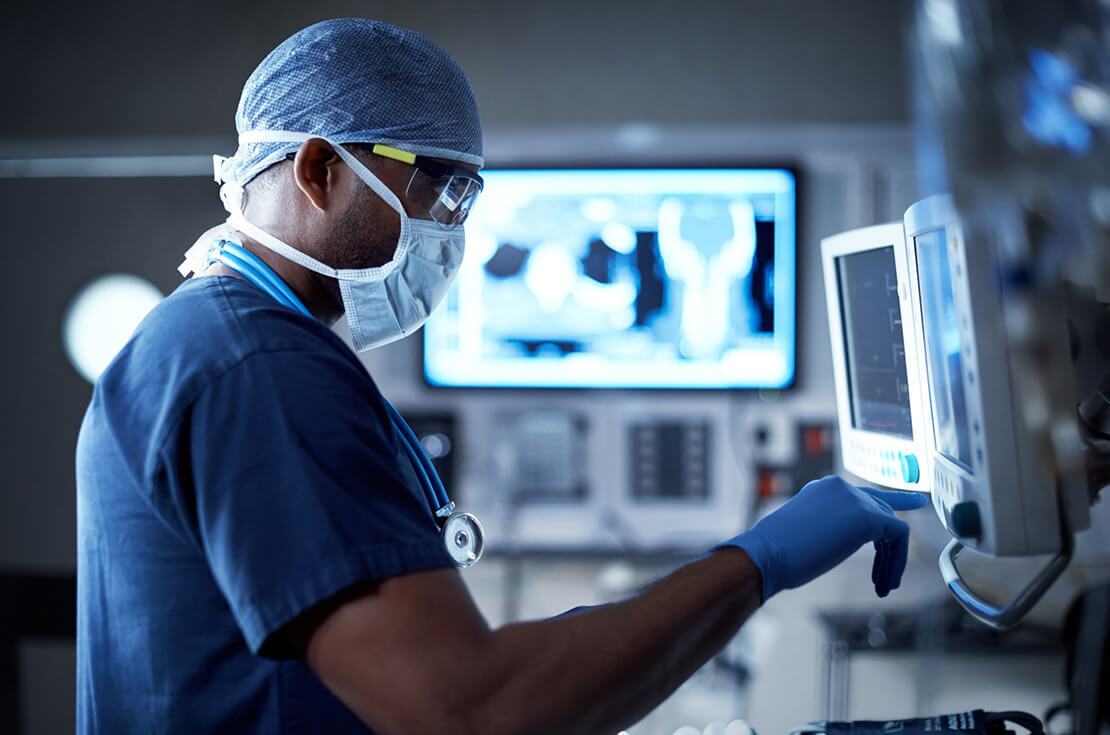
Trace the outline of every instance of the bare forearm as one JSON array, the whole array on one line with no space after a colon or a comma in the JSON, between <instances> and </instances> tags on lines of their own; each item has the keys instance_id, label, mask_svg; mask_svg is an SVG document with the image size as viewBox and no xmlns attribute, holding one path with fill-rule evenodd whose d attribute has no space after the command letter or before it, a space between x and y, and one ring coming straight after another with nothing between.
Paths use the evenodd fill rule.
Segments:
<instances>
[{"instance_id":1,"label":"bare forearm","mask_svg":"<svg viewBox=\"0 0 1110 735\"><path fill-rule=\"evenodd\" d=\"M333 692L376 731L398 734L451 731L463 733L609 733L640 720L727 641L766 595L806 584L867 543L882 541L891 552L877 556L872 576L880 597L898 586L907 554L908 526L894 515L894 509L910 510L928 503L922 495L856 488L834 477L807 484L792 500L717 551L661 580L631 600L551 620L513 625L491 632L456 570L439 569L391 578L332 612L314 629L306 649L307 662Z\"/></svg>"},{"instance_id":2,"label":"bare forearm","mask_svg":"<svg viewBox=\"0 0 1110 735\"><path fill-rule=\"evenodd\" d=\"M490 688L476 699L483 702L482 732L612 733L635 722L661 702L728 641L760 603L760 576L744 552L728 548L685 566L656 583L632 599L556 619L505 626L491 636L486 681L474 682Z\"/></svg>"}]
</instances>

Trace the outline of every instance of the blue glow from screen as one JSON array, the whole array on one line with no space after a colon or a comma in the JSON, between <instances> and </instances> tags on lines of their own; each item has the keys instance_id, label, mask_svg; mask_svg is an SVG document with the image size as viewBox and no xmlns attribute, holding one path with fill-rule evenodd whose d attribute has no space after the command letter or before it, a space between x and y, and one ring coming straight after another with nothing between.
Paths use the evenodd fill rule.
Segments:
<instances>
[{"instance_id":1,"label":"blue glow from screen","mask_svg":"<svg viewBox=\"0 0 1110 735\"><path fill-rule=\"evenodd\" d=\"M680 388L711 389L787 387L793 380L795 356L795 263L796 187L793 173L784 169L556 169L483 171L486 185L467 222L467 251L455 285L424 328L424 372L430 385L449 387Z\"/></svg>"}]
</instances>

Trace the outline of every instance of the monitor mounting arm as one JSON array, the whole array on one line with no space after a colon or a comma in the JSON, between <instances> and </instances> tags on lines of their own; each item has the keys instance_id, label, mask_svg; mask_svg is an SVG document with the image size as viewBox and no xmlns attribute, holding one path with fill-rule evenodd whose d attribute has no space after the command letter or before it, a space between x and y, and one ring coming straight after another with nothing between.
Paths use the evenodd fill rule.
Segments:
<instances>
[{"instance_id":1,"label":"monitor mounting arm","mask_svg":"<svg viewBox=\"0 0 1110 735\"><path fill-rule=\"evenodd\" d=\"M1061 549L1029 582L1012 600L1002 605L996 605L985 600L973 591L959 573L956 560L965 547L957 538L951 539L942 552L939 562L944 581L955 598L967 612L981 622L995 629L1003 630L1011 628L1025 616L1065 570L1072 559L1075 545L1074 534L1068 526L1066 510L1061 506ZM1110 374L1100 388L1087 396L1078 408L1079 423L1087 454L1087 463L1091 503L1096 502L1102 489L1110 484Z\"/></svg>"}]
</instances>

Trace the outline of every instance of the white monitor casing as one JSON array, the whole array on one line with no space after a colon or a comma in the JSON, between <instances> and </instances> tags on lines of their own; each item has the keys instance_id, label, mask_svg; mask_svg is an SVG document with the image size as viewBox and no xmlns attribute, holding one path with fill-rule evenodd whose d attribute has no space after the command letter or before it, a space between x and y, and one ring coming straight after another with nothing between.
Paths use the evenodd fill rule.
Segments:
<instances>
[{"instance_id":1,"label":"white monitor casing","mask_svg":"<svg viewBox=\"0 0 1110 735\"><path fill-rule=\"evenodd\" d=\"M929 461L931 436L923 366L919 365L920 353L915 346L919 343L918 326L912 317L911 294L905 238L902 223L888 223L845 232L823 239L821 245L823 273L826 294L838 415L841 456L844 469L866 482L895 489L929 491L932 474ZM893 434L854 427L844 318L838 272L838 260L845 256L891 247L894 256L909 395L912 437L908 438ZM886 314L876 314L875 318L888 319Z\"/></svg>"},{"instance_id":2,"label":"white monitor casing","mask_svg":"<svg viewBox=\"0 0 1110 735\"><path fill-rule=\"evenodd\" d=\"M932 492L935 510L948 531L966 546L993 556L1046 554L1060 551L1062 538L1055 482L1048 468L1036 460L1037 455L1021 415L1021 396L1014 394L1013 368L1004 323L1002 291L992 242L967 243L951 199L947 196L935 196L918 202L907 210L904 220L914 320L928 330L923 311L918 254L918 237L941 230L945 233L949 269L962 365L962 384L970 443L970 465L943 454L931 429L929 438ZM931 404L946 397L932 395L927 376L929 366L925 338L916 343L925 387L921 394L929 397L930 425L936 420Z\"/></svg>"}]
</instances>

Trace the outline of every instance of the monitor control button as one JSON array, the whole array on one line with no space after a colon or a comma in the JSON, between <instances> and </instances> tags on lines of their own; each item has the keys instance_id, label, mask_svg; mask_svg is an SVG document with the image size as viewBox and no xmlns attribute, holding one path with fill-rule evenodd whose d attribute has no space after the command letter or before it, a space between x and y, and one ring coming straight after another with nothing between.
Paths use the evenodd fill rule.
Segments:
<instances>
[{"instance_id":1,"label":"monitor control button","mask_svg":"<svg viewBox=\"0 0 1110 735\"><path fill-rule=\"evenodd\" d=\"M958 537L966 539L979 539L982 535L982 530L980 514L977 504L973 501L962 501L952 506L950 514L950 530Z\"/></svg>"},{"instance_id":2,"label":"monitor control button","mask_svg":"<svg viewBox=\"0 0 1110 735\"><path fill-rule=\"evenodd\" d=\"M915 484L919 482L920 478L920 467L919 462L915 454L911 453L902 453L900 452L898 456L903 481L909 484Z\"/></svg>"}]
</instances>

